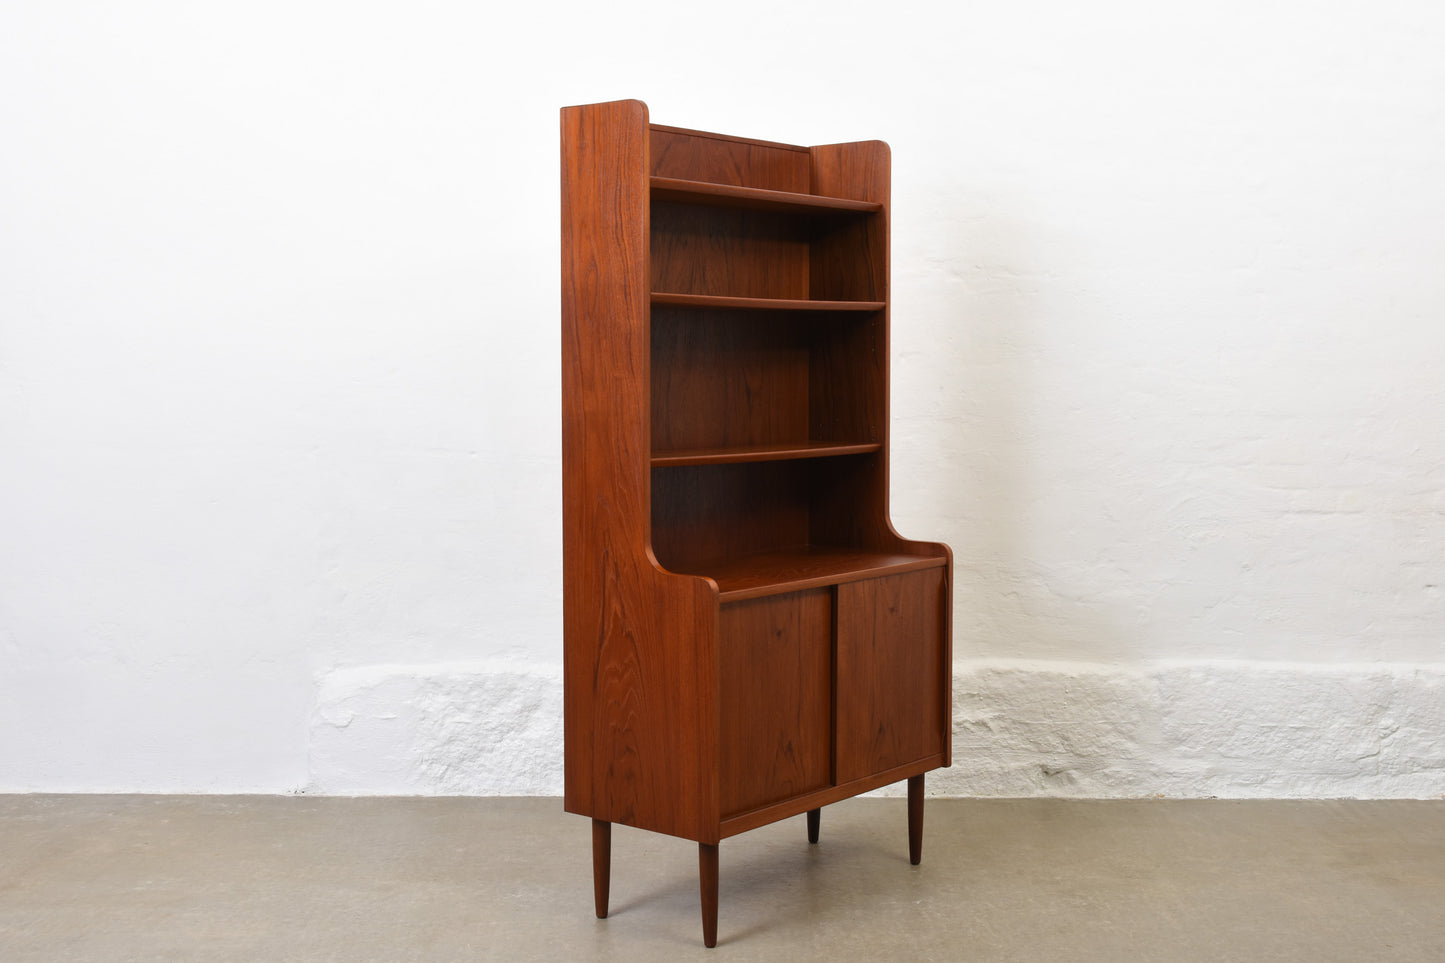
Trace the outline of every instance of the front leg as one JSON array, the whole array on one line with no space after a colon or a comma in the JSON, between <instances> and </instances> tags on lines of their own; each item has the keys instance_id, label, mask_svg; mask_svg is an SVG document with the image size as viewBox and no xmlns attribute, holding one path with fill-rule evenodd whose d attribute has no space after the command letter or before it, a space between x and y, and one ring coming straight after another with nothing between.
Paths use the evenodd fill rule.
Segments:
<instances>
[{"instance_id":1,"label":"front leg","mask_svg":"<svg viewBox=\"0 0 1445 963\"><path fill-rule=\"evenodd\" d=\"M611 823L603 820L592 819L592 837L595 911L597 919L605 919L608 914L610 875L610 855Z\"/></svg>"},{"instance_id":2,"label":"front leg","mask_svg":"<svg viewBox=\"0 0 1445 963\"><path fill-rule=\"evenodd\" d=\"M717 942L718 886L719 865L718 860L718 846L699 842L699 861L701 906L704 943L707 948L714 948Z\"/></svg>"},{"instance_id":3,"label":"front leg","mask_svg":"<svg viewBox=\"0 0 1445 963\"><path fill-rule=\"evenodd\" d=\"M921 860L924 802L924 776L921 774L908 779L908 826L910 861L912 865L919 865Z\"/></svg>"}]
</instances>

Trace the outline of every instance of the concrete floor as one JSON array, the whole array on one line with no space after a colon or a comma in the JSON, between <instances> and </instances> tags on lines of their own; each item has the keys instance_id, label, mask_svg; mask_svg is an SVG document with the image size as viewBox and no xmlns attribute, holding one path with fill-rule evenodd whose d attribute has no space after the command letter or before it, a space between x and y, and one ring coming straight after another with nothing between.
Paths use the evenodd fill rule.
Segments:
<instances>
[{"instance_id":1,"label":"concrete floor","mask_svg":"<svg viewBox=\"0 0 1445 963\"><path fill-rule=\"evenodd\" d=\"M591 914L590 821L563 813L557 799L132 796L0 796L0 961L543 960L874 960L1445 961L1445 802L929 800L922 866L908 865L903 799L853 800L824 809L821 844L809 847L801 817L722 842L719 947L701 948L695 844L619 827L613 833L612 918L600 922Z\"/></svg>"}]
</instances>

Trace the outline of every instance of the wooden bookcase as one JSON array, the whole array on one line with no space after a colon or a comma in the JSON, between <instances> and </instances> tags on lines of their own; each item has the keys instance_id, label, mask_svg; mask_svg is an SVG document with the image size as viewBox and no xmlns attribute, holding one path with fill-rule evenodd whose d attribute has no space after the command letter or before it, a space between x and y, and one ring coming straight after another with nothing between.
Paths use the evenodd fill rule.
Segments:
<instances>
[{"instance_id":1,"label":"wooden bookcase","mask_svg":"<svg viewBox=\"0 0 1445 963\"><path fill-rule=\"evenodd\" d=\"M566 811L592 817L596 915L606 917L612 822L674 835L699 843L704 943L716 941L718 848L722 838L807 812L809 840L816 843L821 806L906 778L911 861L920 857L924 772L951 763L951 561L946 545L902 539L888 521L889 148L877 141L806 148L653 125L644 103L623 101L562 109L562 328Z\"/></svg>"}]
</instances>

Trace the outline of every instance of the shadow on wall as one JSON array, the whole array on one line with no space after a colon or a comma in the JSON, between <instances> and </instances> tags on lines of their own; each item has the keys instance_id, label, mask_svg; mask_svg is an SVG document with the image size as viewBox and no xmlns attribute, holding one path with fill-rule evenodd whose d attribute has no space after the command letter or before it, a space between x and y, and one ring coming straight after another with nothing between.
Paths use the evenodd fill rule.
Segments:
<instances>
[{"instance_id":1,"label":"shadow on wall","mask_svg":"<svg viewBox=\"0 0 1445 963\"><path fill-rule=\"evenodd\" d=\"M940 211L940 221L959 226L948 256L932 260L921 282L941 293L926 315L949 319L946 334L913 361L939 389L937 404L921 411L919 447L939 455L927 495L955 553L955 768L935 779L934 788L947 792L987 795L1094 795L1137 782L1136 773L1149 768L1149 749L1159 738L1158 700L1147 675L1123 667L1145 656L1127 627L1135 620L1106 599L1090 599L1058 568L1075 569L1073 561L1040 554L1041 528L1059 504L1079 504L1050 490L1060 473L1043 465L1052 428L1041 424L1043 381L1060 349L1049 330L1045 296L1057 293L1057 274L1041 261L1040 249L1059 251L1060 243L1035 244L1023 223ZM964 211L1008 207L996 196L958 201ZM1019 665L1020 660L1045 660L1047 664ZM1117 667L1100 672L1100 661Z\"/></svg>"},{"instance_id":2,"label":"shadow on wall","mask_svg":"<svg viewBox=\"0 0 1445 963\"><path fill-rule=\"evenodd\" d=\"M1073 353L1045 299L1061 297L1098 304L1099 295L1062 281L1036 250L1060 251L1060 242L1031 246L1025 227L996 219L958 217L962 235L953 256L935 266L946 278L937 314L950 320L950 332L929 376L942 386L940 410L925 412L923 431L933 433L927 448L942 455L931 489L936 517L945 521L960 569L956 588L955 655L960 658L1016 658L1125 663L1148 655L1130 628L1139 618L1130 599L1109 596L1118 571L1100 572L1110 564L1110 493L1082 490L1099 476L1099 462L1087 456L1099 447L1086 436L1089 424L1112 418L1107 392L1088 417L1075 419L1075 432L1045 421L1068 408L1057 385L1047 383L1060 364L1095 368L1094 360ZM1116 438L1126 430L1115 426L1109 434Z\"/></svg>"}]
</instances>

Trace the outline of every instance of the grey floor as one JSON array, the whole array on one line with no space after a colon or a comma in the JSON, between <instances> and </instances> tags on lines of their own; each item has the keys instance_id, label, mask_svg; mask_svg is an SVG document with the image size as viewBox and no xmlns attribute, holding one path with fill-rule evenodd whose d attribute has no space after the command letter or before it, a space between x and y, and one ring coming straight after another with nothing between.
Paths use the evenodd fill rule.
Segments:
<instances>
[{"instance_id":1,"label":"grey floor","mask_svg":"<svg viewBox=\"0 0 1445 963\"><path fill-rule=\"evenodd\" d=\"M613 836L612 917L602 922L592 916L589 820L563 814L559 800L149 796L0 796L0 961L181 960L756 960L1445 960L1445 802L929 800L922 866L908 865L903 799L857 799L824 809L821 844L809 846L801 817L722 842L718 948L701 948L695 844L618 827Z\"/></svg>"}]
</instances>

